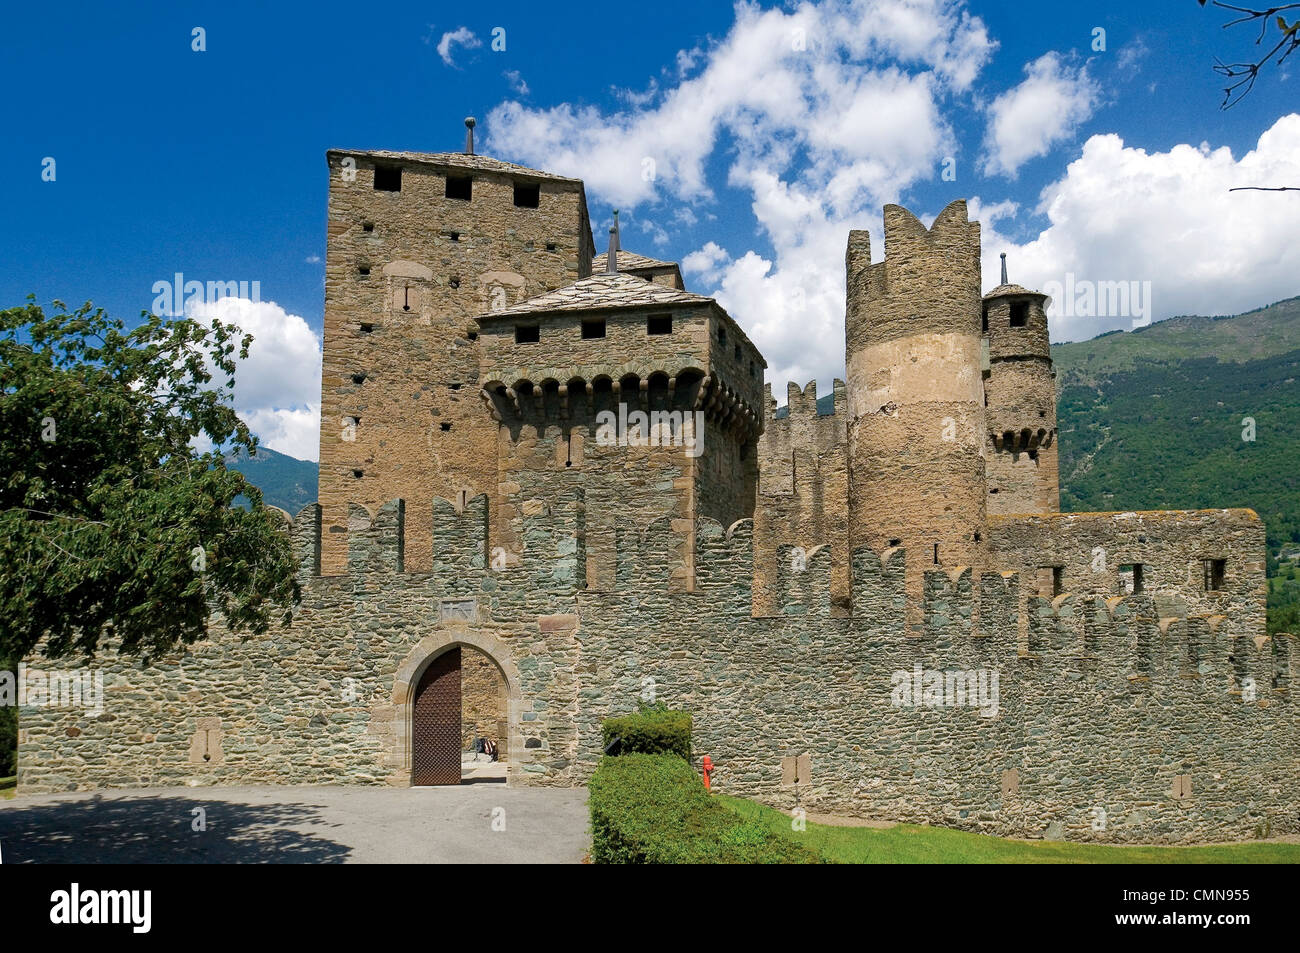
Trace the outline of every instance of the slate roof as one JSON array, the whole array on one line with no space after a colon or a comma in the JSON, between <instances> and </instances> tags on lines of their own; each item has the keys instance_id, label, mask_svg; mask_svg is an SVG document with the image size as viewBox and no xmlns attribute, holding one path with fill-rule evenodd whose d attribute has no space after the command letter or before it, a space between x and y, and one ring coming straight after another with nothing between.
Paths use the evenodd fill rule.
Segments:
<instances>
[{"instance_id":1,"label":"slate roof","mask_svg":"<svg viewBox=\"0 0 1300 953\"><path fill-rule=\"evenodd\" d=\"M1030 290L1016 284L1008 284L998 286L983 296L985 300L996 297L1019 295L1025 295L1043 297L1048 297L1041 292Z\"/></svg>"},{"instance_id":2,"label":"slate roof","mask_svg":"<svg viewBox=\"0 0 1300 953\"><path fill-rule=\"evenodd\" d=\"M327 154L362 156L372 159L415 162L463 169L467 170L529 177L530 178L577 184L581 184L582 179L570 178L508 162L488 156L466 154L462 152L447 152L435 153L402 151L330 149Z\"/></svg>"},{"instance_id":3,"label":"slate roof","mask_svg":"<svg viewBox=\"0 0 1300 953\"><path fill-rule=\"evenodd\" d=\"M619 271L635 270L655 268L677 268L677 263L659 260L621 249L617 253L617 264ZM598 252L593 259L593 271L603 271L605 266L607 252Z\"/></svg>"},{"instance_id":4,"label":"slate roof","mask_svg":"<svg viewBox=\"0 0 1300 953\"><path fill-rule=\"evenodd\" d=\"M664 287L622 272L611 274L602 271L563 287L531 298L511 307L480 315L478 320L551 312L598 310L679 305L715 305L714 299L688 292Z\"/></svg>"}]
</instances>

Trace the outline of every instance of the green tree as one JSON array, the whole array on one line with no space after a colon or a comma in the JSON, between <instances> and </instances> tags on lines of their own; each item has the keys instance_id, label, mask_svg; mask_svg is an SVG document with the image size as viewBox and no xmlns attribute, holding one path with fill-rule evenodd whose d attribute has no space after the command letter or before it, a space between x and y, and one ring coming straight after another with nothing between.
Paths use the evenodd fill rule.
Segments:
<instances>
[{"instance_id":1,"label":"green tree","mask_svg":"<svg viewBox=\"0 0 1300 953\"><path fill-rule=\"evenodd\" d=\"M264 507L261 492L223 461L230 452L256 452L256 440L230 407L237 358L245 356L252 338L230 325L148 315L133 329L88 304L72 312L57 300L48 315L29 297L27 305L0 312L0 658L21 659L44 638L43 653L52 659L77 652L88 658L103 647L146 659L203 637L211 613L219 613L232 632L263 632L277 619L287 622L299 597L292 547L275 512ZM230 505L241 494L252 504L248 508Z\"/></svg>"}]
</instances>

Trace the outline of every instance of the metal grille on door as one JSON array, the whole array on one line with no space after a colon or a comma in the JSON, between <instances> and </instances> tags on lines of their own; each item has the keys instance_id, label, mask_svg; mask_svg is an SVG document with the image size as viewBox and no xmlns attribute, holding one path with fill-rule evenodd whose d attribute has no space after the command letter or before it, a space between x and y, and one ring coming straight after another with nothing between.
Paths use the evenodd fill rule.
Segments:
<instances>
[{"instance_id":1,"label":"metal grille on door","mask_svg":"<svg viewBox=\"0 0 1300 953\"><path fill-rule=\"evenodd\" d=\"M437 657L424 672L417 687L412 715L413 759L413 785L442 785L459 784L461 780L461 650L458 646Z\"/></svg>"}]
</instances>

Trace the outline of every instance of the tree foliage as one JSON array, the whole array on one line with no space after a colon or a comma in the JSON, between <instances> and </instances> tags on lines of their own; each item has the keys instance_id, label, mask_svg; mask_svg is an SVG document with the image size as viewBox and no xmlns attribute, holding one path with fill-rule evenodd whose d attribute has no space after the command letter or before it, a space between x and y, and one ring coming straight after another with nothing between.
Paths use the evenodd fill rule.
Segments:
<instances>
[{"instance_id":1,"label":"tree foliage","mask_svg":"<svg viewBox=\"0 0 1300 953\"><path fill-rule=\"evenodd\" d=\"M0 630L0 657L23 658L43 639L46 656L92 655L107 643L124 653L150 657L203 637L211 612L219 612L232 632L263 632L278 618L286 622L299 595L292 549L278 514L264 507L260 491L223 462L227 452L256 452L256 440L231 408L236 360L246 355L251 338L230 325L148 315L132 329L88 303L72 312L56 301L48 314L29 297L27 305L0 312ZM230 505L242 493L252 504L247 509Z\"/></svg>"}]
</instances>

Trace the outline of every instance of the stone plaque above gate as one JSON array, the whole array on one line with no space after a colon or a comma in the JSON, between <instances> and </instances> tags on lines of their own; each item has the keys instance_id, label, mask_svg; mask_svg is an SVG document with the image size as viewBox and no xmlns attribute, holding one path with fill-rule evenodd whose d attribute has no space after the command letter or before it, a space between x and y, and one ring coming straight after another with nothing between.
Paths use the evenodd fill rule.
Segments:
<instances>
[{"instance_id":1,"label":"stone plaque above gate","mask_svg":"<svg viewBox=\"0 0 1300 953\"><path fill-rule=\"evenodd\" d=\"M463 621L472 622L477 620L477 601L473 599L463 599L459 600L442 600L440 604L440 620L445 621Z\"/></svg>"}]
</instances>

